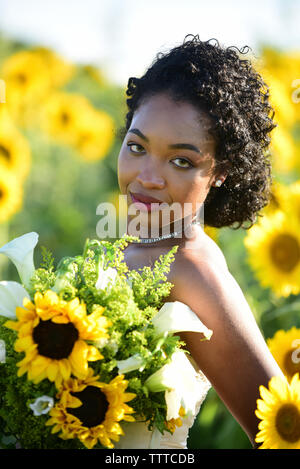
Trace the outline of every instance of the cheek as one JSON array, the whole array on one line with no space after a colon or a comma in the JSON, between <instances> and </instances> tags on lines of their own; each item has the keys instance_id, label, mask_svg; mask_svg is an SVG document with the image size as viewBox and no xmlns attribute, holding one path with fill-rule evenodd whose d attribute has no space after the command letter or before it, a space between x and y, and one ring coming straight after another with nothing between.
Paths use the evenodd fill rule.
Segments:
<instances>
[{"instance_id":1,"label":"cheek","mask_svg":"<svg viewBox=\"0 0 300 469\"><path fill-rule=\"evenodd\" d=\"M121 150L119 154L118 161L118 180L120 189L122 193L126 193L126 188L129 183L132 179L134 168L133 164L126 157L125 153Z\"/></svg>"},{"instance_id":2,"label":"cheek","mask_svg":"<svg viewBox=\"0 0 300 469\"><path fill-rule=\"evenodd\" d=\"M198 176L188 182L188 184L181 185L180 191L178 191L181 201L187 202L192 204L194 211L199 204L203 204L206 198L208 192L210 188L209 182L209 178L199 174Z\"/></svg>"}]
</instances>

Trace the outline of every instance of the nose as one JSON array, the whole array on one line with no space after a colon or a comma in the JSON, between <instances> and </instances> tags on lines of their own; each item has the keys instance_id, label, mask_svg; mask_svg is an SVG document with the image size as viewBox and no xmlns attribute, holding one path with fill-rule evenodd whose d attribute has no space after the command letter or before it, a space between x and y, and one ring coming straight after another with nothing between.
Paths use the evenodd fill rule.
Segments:
<instances>
[{"instance_id":1,"label":"nose","mask_svg":"<svg viewBox=\"0 0 300 469\"><path fill-rule=\"evenodd\" d=\"M146 163L144 163L138 174L136 179L141 185L147 189L152 189L156 188L161 189L165 187L165 180L161 174L161 171L158 164L155 164L151 158L148 158Z\"/></svg>"}]
</instances>

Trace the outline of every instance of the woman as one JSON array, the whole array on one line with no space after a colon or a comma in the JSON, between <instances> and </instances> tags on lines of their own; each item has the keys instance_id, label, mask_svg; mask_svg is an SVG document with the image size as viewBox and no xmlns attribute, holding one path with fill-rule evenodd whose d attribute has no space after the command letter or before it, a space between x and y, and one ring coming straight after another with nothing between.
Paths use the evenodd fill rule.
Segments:
<instances>
[{"instance_id":1,"label":"woman","mask_svg":"<svg viewBox=\"0 0 300 469\"><path fill-rule=\"evenodd\" d=\"M151 264L162 254L166 254L174 244L179 246L168 277L174 286L166 301L179 301L189 306L213 333L210 341L201 341L200 333L186 332L181 335L203 382L203 391L199 398L198 412L210 383L248 436L254 448L259 423L254 413L260 385L267 386L271 377L282 374L268 349L240 287L229 271L224 256L218 246L204 232L201 226L196 223L200 205L204 224L213 227L242 227L245 222L253 224L259 211L268 203L271 183L271 171L267 153L271 130L275 127L267 86L248 60L243 59L234 48L225 48L211 41L202 42L197 35L188 41L189 34L181 45L164 54L160 54L141 78L130 78L128 84L128 110L123 141L118 160L118 176L121 193L127 196L128 205L139 209L140 242L131 242L123 253L130 269L138 269ZM143 423L137 423L131 435L120 440L119 448L155 447ZM194 420L183 420L183 425L156 442L157 448L186 447L187 432ZM162 215L172 204L189 207L187 216L170 215L169 224L163 223ZM132 212L128 211L128 234L135 235ZM156 236L151 235L151 223L155 219ZM166 225L171 236L165 236Z\"/></svg>"}]
</instances>

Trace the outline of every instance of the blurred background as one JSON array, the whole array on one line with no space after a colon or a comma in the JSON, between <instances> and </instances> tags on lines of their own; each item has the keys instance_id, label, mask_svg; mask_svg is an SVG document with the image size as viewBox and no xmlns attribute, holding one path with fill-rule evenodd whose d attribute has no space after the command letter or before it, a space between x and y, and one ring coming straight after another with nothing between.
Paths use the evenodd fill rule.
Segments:
<instances>
[{"instance_id":1,"label":"blurred background","mask_svg":"<svg viewBox=\"0 0 300 469\"><path fill-rule=\"evenodd\" d=\"M251 47L251 56L270 87L272 104L275 108L278 127L274 130L271 148L274 184L271 203L263 210L264 216L249 230L224 228L220 230L206 227L207 232L221 248L227 260L229 269L239 284L275 357L288 377L300 369L299 360L295 360L296 339L300 339L300 14L300 2L296 0L271 0L244 2L233 0L187 0L183 3L178 0L59 0L0 0L0 245L27 232L36 231L39 235L39 244L35 252L35 263L39 263L41 245L52 251L56 259L81 252L86 238L96 238L97 206L102 202L114 202L118 210L117 158L121 144L116 132L123 125L126 112L126 86L129 77L142 75L157 54L182 43L186 34L199 34L201 40L216 38L224 46ZM248 439L212 388L190 433L188 448L226 449L251 448ZM16 279L14 267L1 255L0 260L1 280Z\"/></svg>"}]
</instances>

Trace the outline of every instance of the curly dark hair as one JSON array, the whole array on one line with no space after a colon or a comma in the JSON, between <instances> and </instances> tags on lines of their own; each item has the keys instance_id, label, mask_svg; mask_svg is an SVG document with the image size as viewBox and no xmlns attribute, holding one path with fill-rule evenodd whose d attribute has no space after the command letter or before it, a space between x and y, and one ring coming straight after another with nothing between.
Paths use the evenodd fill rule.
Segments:
<instances>
[{"instance_id":1,"label":"curly dark hair","mask_svg":"<svg viewBox=\"0 0 300 469\"><path fill-rule=\"evenodd\" d=\"M118 136L123 139L129 129L134 113L143 100L157 93L165 92L176 101L190 103L201 111L205 110L211 116L212 125L209 131L214 136L216 143L215 161L216 165L215 174L221 174L225 169L226 179L219 189L212 185L204 203L205 225L218 228L225 227L249 229L256 221L259 211L268 204L271 198L272 177L269 147L270 141L270 132L277 126L274 122L274 111L269 101L269 89L262 77L254 68L250 60L242 58L242 54L249 52L250 48L246 46L240 50L233 46L225 48L215 39L202 41L196 36L188 34L181 45L173 48L167 53L159 52L150 66L141 78L129 77L126 93L130 98L126 100L128 109L125 128L119 129ZM243 223L251 221L249 226L243 226Z\"/></svg>"}]
</instances>

